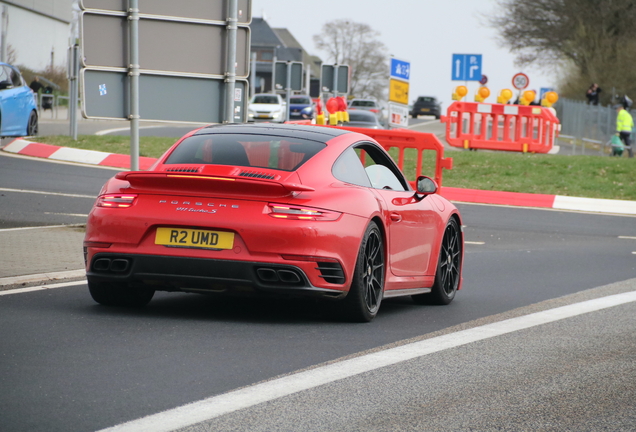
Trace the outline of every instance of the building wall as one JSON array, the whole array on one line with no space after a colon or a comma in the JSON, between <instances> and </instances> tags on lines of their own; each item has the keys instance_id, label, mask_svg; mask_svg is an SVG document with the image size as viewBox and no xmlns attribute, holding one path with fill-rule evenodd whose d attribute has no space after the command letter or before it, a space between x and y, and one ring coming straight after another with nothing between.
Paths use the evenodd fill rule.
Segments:
<instances>
[{"instance_id":1,"label":"building wall","mask_svg":"<svg viewBox=\"0 0 636 432\"><path fill-rule=\"evenodd\" d=\"M72 0L17 0L13 1L0 1L0 7L4 5L8 7L9 19L7 29L7 45L14 50L16 58L14 62L17 65L22 65L35 70L41 70L50 66L53 52L54 64L58 66L66 67L67 61L67 50L69 43Z\"/></svg>"}]
</instances>

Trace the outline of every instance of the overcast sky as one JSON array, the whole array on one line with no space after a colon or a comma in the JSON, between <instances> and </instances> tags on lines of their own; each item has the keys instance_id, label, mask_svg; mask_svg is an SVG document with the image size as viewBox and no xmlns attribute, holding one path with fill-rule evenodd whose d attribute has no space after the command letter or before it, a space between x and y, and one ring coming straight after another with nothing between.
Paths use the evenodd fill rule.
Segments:
<instances>
[{"instance_id":1,"label":"overcast sky","mask_svg":"<svg viewBox=\"0 0 636 432\"><path fill-rule=\"evenodd\" d=\"M514 58L507 50L498 45L495 30L483 24L486 20L482 17L496 12L497 0L324 0L313 1L293 0L252 0L253 16L266 18L270 26L288 28L309 53L320 56L324 62L328 61L326 53L316 50L312 36L320 33L324 23L340 18L367 24L381 33L379 38L394 57L411 62L410 85L410 103L419 95L436 96L442 100L445 108L450 104L453 89L464 82L451 81L451 66L452 54L482 54L482 71L488 78L491 97L485 101L495 103L497 95L502 88L512 88L512 76L518 72L525 72L530 78L529 88L538 91L542 87L555 87L557 79L551 72L533 68L519 68L514 66ZM479 83L471 82L468 87L471 102Z\"/></svg>"}]
</instances>

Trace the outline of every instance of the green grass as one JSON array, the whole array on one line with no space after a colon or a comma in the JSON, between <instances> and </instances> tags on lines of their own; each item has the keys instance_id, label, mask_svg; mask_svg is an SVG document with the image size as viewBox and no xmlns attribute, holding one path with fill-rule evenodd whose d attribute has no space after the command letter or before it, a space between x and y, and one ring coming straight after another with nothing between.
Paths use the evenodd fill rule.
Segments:
<instances>
[{"instance_id":1,"label":"green grass","mask_svg":"<svg viewBox=\"0 0 636 432\"><path fill-rule=\"evenodd\" d=\"M453 170L444 170L443 186L488 190L550 194L584 197L629 200L636 200L636 158L611 158L607 156L592 156L544 155L500 152L472 151L446 151L445 156L453 159ZM128 136L107 136L81 135L76 142L66 136L37 137L39 142L62 146L124 154L129 154L130 140ZM153 137L140 137L140 155L157 158L163 154L176 140L175 138ZM414 180L416 151L408 149L405 153L405 172L410 180ZM425 151L423 173L433 177L435 155L433 151ZM390 152L397 161L397 150L392 148Z\"/></svg>"}]
</instances>

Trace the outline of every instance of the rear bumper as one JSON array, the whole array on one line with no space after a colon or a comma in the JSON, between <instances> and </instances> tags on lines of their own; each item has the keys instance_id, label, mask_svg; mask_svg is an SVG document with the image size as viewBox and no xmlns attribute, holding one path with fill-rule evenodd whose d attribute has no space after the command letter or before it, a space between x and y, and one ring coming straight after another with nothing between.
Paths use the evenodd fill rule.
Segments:
<instances>
[{"instance_id":1,"label":"rear bumper","mask_svg":"<svg viewBox=\"0 0 636 432\"><path fill-rule=\"evenodd\" d=\"M345 297L346 291L312 286L303 269L295 265L258 262L164 256L109 253L98 253L93 256L87 274L88 282L126 284L132 286L145 286L162 291L177 291L211 293L268 293L335 298ZM338 269L327 269L326 273L338 272Z\"/></svg>"}]
</instances>

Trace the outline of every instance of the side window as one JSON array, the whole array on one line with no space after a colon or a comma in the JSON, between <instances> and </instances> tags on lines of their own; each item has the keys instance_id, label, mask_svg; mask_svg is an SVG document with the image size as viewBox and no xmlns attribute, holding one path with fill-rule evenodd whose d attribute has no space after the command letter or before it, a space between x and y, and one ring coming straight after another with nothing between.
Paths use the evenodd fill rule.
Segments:
<instances>
[{"instance_id":1,"label":"side window","mask_svg":"<svg viewBox=\"0 0 636 432\"><path fill-rule=\"evenodd\" d=\"M367 187L372 187L361 161L356 151L352 148L348 148L335 162L332 168L332 173L335 178L344 182Z\"/></svg>"},{"instance_id":2,"label":"side window","mask_svg":"<svg viewBox=\"0 0 636 432\"><path fill-rule=\"evenodd\" d=\"M13 85L11 81L10 72L11 71L8 67L2 66L0 66L0 90L4 90Z\"/></svg>"},{"instance_id":3,"label":"side window","mask_svg":"<svg viewBox=\"0 0 636 432\"><path fill-rule=\"evenodd\" d=\"M399 191L408 191L410 188L406 180L393 161L387 154L374 144L363 144L356 146L356 151L359 157L364 159L365 171L373 188L380 189L387 189Z\"/></svg>"},{"instance_id":4,"label":"side window","mask_svg":"<svg viewBox=\"0 0 636 432\"><path fill-rule=\"evenodd\" d=\"M19 73L13 69L10 69L10 75L13 87L17 88L22 86L22 83L21 78Z\"/></svg>"}]
</instances>

